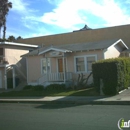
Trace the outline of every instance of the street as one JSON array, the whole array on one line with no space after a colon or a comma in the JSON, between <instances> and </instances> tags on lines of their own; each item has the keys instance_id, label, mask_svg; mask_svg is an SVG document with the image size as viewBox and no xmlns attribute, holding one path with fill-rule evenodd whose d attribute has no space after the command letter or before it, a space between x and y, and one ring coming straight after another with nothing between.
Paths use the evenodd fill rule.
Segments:
<instances>
[{"instance_id":1,"label":"street","mask_svg":"<svg viewBox=\"0 0 130 130\"><path fill-rule=\"evenodd\" d=\"M122 105L76 105L72 104L66 105L61 104L57 105L37 104L17 103L0 103L0 130L119 130L117 126L118 120L123 117L126 121L130 120L130 106L126 105L120 106Z\"/></svg>"}]
</instances>

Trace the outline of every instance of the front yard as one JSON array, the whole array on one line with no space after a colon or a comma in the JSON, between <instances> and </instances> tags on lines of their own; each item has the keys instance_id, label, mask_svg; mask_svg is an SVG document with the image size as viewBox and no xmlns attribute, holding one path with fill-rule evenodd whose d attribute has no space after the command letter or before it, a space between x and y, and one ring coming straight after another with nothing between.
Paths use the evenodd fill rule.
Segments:
<instances>
[{"instance_id":1,"label":"front yard","mask_svg":"<svg viewBox=\"0 0 130 130\"><path fill-rule=\"evenodd\" d=\"M0 97L24 97L35 96L33 97L38 96L98 96L100 95L96 92L94 88L87 88L89 89L74 90L54 90L56 89L52 90L54 89L50 90L48 90L42 89L44 90L39 90L27 89L27 90L25 89L24 91L24 89L20 91L15 91L0 93Z\"/></svg>"}]
</instances>

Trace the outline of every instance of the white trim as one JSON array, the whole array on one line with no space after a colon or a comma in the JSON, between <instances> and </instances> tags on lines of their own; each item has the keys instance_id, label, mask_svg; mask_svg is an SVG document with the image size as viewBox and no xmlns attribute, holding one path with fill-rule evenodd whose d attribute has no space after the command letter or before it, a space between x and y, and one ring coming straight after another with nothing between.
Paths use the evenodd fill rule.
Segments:
<instances>
[{"instance_id":1,"label":"white trim","mask_svg":"<svg viewBox=\"0 0 130 130\"><path fill-rule=\"evenodd\" d=\"M42 58L41 61L41 75L44 75L46 73L43 73L43 67L42 69L43 65L43 59L46 59L46 62L48 58L50 62L50 72L48 73L51 73L51 58L45 57L46 58ZM46 65L47 74L48 72L47 66Z\"/></svg>"},{"instance_id":2,"label":"white trim","mask_svg":"<svg viewBox=\"0 0 130 130\"><path fill-rule=\"evenodd\" d=\"M105 59L105 52L107 52L107 49L103 49L105 50L102 50L103 55L103 59Z\"/></svg>"},{"instance_id":3,"label":"white trim","mask_svg":"<svg viewBox=\"0 0 130 130\"><path fill-rule=\"evenodd\" d=\"M106 49L108 49L113 46L114 46L120 42L127 48L125 49L129 49L127 45L124 43L122 39L120 39L118 40L110 46Z\"/></svg>"},{"instance_id":4,"label":"white trim","mask_svg":"<svg viewBox=\"0 0 130 130\"><path fill-rule=\"evenodd\" d=\"M81 56L74 56L74 67L75 73L85 73L87 71L83 71L77 72L76 67L76 58L79 58L83 57L84 59L84 66L85 64L85 55ZM85 70L86 70L86 69L85 68Z\"/></svg>"},{"instance_id":5,"label":"white trim","mask_svg":"<svg viewBox=\"0 0 130 130\"><path fill-rule=\"evenodd\" d=\"M95 61L97 61L97 54L93 55L86 55L85 59L88 57L95 57ZM87 59L85 62L86 68L86 72L91 72L93 71L88 71L87 68Z\"/></svg>"},{"instance_id":6,"label":"white trim","mask_svg":"<svg viewBox=\"0 0 130 130\"><path fill-rule=\"evenodd\" d=\"M57 59L56 57L56 67L57 73L59 73L58 68L58 59L62 59L62 60L64 59L62 57L58 57ZM65 60L66 66L66 72L68 72L68 68L67 59L65 56L64 58L66 61Z\"/></svg>"},{"instance_id":7,"label":"white trim","mask_svg":"<svg viewBox=\"0 0 130 130\"><path fill-rule=\"evenodd\" d=\"M0 45L4 45L2 44L7 45L14 45L19 46L32 47L37 48L39 46L37 45L33 45L20 43L7 42L0 42Z\"/></svg>"},{"instance_id":8,"label":"white trim","mask_svg":"<svg viewBox=\"0 0 130 130\"><path fill-rule=\"evenodd\" d=\"M74 67L75 73L88 73L92 71L88 71L87 68L87 57L95 57L95 61L97 61L97 54L92 54L94 55L86 55L78 56L74 56ZM82 58L80 57L84 58L85 71L83 71L77 72L76 67L76 58Z\"/></svg>"},{"instance_id":9,"label":"white trim","mask_svg":"<svg viewBox=\"0 0 130 130\"><path fill-rule=\"evenodd\" d=\"M43 54L49 51L53 51L51 50L55 51L58 51L66 53L67 52L73 52L69 50L54 48L52 47L50 48L49 48L43 51L38 54L39 55Z\"/></svg>"}]
</instances>

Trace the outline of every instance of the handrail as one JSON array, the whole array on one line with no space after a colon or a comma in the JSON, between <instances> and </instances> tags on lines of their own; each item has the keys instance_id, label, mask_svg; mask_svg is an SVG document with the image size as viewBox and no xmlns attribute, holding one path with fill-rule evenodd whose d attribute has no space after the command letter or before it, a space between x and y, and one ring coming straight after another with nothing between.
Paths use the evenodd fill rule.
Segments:
<instances>
[{"instance_id":1,"label":"handrail","mask_svg":"<svg viewBox=\"0 0 130 130\"><path fill-rule=\"evenodd\" d=\"M60 81L64 81L64 78L67 80L71 80L72 78L72 73L70 72L65 72L65 77L64 77L64 73L62 72L60 73L50 73L42 75L39 79L38 77L37 83L38 81L38 84L43 84L41 83L47 82Z\"/></svg>"},{"instance_id":2,"label":"handrail","mask_svg":"<svg viewBox=\"0 0 130 130\"><path fill-rule=\"evenodd\" d=\"M4 65L7 64L11 66L14 65L17 67L18 71L20 71L20 73L24 78L28 78L26 76L26 70L20 62L21 61L16 58L17 57L10 56L0 56L0 65ZM10 63L10 61L11 61L11 62Z\"/></svg>"}]
</instances>

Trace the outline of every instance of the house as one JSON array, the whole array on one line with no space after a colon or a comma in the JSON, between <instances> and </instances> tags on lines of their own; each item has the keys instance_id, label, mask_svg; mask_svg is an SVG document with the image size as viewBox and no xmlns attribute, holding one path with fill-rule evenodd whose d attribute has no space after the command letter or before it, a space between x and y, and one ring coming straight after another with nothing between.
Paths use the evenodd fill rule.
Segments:
<instances>
[{"instance_id":1,"label":"house","mask_svg":"<svg viewBox=\"0 0 130 130\"><path fill-rule=\"evenodd\" d=\"M68 84L74 82L72 83L76 83L78 78L78 74L82 73L87 76L92 70L91 66L93 62L103 59L113 58L118 57L120 56L122 52L126 51L129 47L124 43L122 39L114 39L112 40L106 40L90 42L84 42L67 44L59 44L47 45L32 51L22 56L26 58L27 66L27 83L31 85L34 85L41 84L45 86L52 83L64 83ZM92 77L89 82L90 84L92 81ZM62 39L61 38L61 43L62 43Z\"/></svg>"},{"instance_id":2,"label":"house","mask_svg":"<svg viewBox=\"0 0 130 130\"><path fill-rule=\"evenodd\" d=\"M20 57L22 55L28 53L28 52L33 50L37 48L38 46L39 45L34 45L18 43L8 42L0 42L0 89L7 89L8 87L8 82L10 81L12 84L14 89L18 83L17 84L16 80L20 80L25 81L27 80L26 71L26 63L25 59Z\"/></svg>"}]
</instances>

